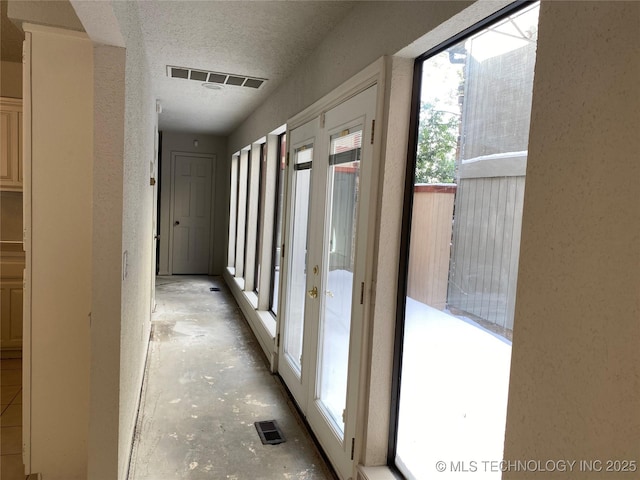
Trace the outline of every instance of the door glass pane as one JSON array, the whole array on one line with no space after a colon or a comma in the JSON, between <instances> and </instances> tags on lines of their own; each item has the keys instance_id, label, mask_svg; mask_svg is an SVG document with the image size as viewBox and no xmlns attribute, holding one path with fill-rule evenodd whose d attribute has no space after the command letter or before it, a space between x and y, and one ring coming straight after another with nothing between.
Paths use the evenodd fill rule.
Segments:
<instances>
[{"instance_id":1,"label":"door glass pane","mask_svg":"<svg viewBox=\"0 0 640 480\"><path fill-rule=\"evenodd\" d=\"M462 478L472 467L481 479L501 479L502 472L484 460L500 462L503 454L521 224L525 182L529 123L536 49L538 5L534 4L424 61L410 239L399 408L397 430L396 464L407 478L440 478L443 467L447 478Z\"/></svg>"},{"instance_id":2,"label":"door glass pane","mask_svg":"<svg viewBox=\"0 0 640 480\"><path fill-rule=\"evenodd\" d=\"M293 206L291 229L291 241L289 287L287 298L287 319L285 328L284 351L296 371L300 376L303 338L304 315L306 288L309 203L310 196L311 164L314 149L309 145L295 151L292 192Z\"/></svg>"},{"instance_id":3,"label":"door glass pane","mask_svg":"<svg viewBox=\"0 0 640 480\"><path fill-rule=\"evenodd\" d=\"M343 132L331 138L327 190L326 221L324 262L325 266L324 287L322 291L320 334L319 398L340 437L344 434L344 423L343 414L346 403L348 363L353 283L359 190L360 157L362 129Z\"/></svg>"}]
</instances>

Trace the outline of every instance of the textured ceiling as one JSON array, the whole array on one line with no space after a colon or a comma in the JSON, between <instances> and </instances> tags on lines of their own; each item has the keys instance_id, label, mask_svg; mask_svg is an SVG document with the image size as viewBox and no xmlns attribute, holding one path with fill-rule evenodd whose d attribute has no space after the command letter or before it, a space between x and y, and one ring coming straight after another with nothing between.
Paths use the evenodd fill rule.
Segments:
<instances>
[{"instance_id":1,"label":"textured ceiling","mask_svg":"<svg viewBox=\"0 0 640 480\"><path fill-rule=\"evenodd\" d=\"M307 57L356 2L334 1L186 1L150 2L140 0L138 7L155 96L160 99L163 109L160 119L160 128L167 130L202 132L224 135L229 133L272 93L300 62ZM269 79L260 89L226 86L221 90L208 90L200 82L166 77L166 65L229 73Z\"/></svg>"},{"instance_id":2,"label":"textured ceiling","mask_svg":"<svg viewBox=\"0 0 640 480\"><path fill-rule=\"evenodd\" d=\"M163 111L160 117L160 129L226 135L234 129L279 86L282 81L304 60L355 5L356 1L317 1L297 0L262 1L248 0L223 1L213 0L198 1L188 0L154 1L136 0L154 93L161 102ZM28 19L33 22L83 29L68 1L11 1L12 18ZM221 90L210 90L203 87L201 82L167 77L167 65L222 72L269 79L260 89L226 86ZM87 2L72 0L76 12L93 26L92 37L97 42L118 45L122 42L113 14L107 11L111 2ZM7 0L2 0L2 60L21 62L23 33L7 18ZM71 15L77 24L68 24Z\"/></svg>"}]
</instances>

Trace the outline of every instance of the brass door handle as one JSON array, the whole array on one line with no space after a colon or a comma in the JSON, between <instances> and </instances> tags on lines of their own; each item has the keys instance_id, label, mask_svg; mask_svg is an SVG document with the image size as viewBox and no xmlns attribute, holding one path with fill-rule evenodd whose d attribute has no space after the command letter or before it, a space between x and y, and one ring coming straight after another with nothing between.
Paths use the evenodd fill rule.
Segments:
<instances>
[{"instance_id":1,"label":"brass door handle","mask_svg":"<svg viewBox=\"0 0 640 480\"><path fill-rule=\"evenodd\" d=\"M312 289L307 292L309 296L309 297L314 299L318 297L318 291L316 286L315 285Z\"/></svg>"}]
</instances>

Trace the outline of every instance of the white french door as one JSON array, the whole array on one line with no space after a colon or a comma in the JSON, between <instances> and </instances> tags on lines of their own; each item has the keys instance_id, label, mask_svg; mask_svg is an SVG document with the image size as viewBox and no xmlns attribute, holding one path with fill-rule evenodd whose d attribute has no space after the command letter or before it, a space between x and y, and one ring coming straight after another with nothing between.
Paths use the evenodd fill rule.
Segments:
<instances>
[{"instance_id":1,"label":"white french door","mask_svg":"<svg viewBox=\"0 0 640 480\"><path fill-rule=\"evenodd\" d=\"M283 286L284 290L279 357L279 372L340 477L346 479L352 476L358 393L359 362L363 324L367 233L373 163L372 137L378 88L374 85L325 113L322 127L319 118L290 131L287 202L286 253Z\"/></svg>"}]
</instances>

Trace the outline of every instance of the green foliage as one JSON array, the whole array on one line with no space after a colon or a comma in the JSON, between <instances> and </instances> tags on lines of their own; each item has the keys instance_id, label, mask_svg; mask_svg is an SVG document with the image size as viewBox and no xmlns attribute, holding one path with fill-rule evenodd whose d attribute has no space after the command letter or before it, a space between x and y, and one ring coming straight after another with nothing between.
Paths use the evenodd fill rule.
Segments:
<instances>
[{"instance_id":1,"label":"green foliage","mask_svg":"<svg viewBox=\"0 0 640 480\"><path fill-rule=\"evenodd\" d=\"M415 179L415 183L454 183L455 177L455 160L458 130L458 117L440 110L436 110L434 105L426 102L421 105Z\"/></svg>"}]
</instances>

